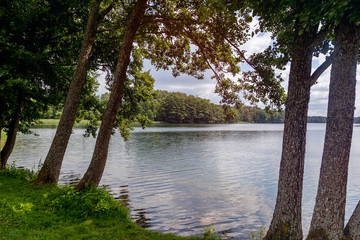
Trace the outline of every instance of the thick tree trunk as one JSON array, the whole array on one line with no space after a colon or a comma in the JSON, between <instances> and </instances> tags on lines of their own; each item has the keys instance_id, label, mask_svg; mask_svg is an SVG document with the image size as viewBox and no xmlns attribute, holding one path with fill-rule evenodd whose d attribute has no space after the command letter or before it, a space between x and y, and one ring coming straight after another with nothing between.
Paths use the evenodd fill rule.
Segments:
<instances>
[{"instance_id":1,"label":"thick tree trunk","mask_svg":"<svg viewBox=\"0 0 360 240\"><path fill-rule=\"evenodd\" d=\"M13 120L11 121L7 135L7 139L5 143L4 147L1 151L0 156L1 154L1 164L0 169L5 169L8 159L11 154L15 144L16 140L17 133L23 107L23 101L20 101L17 109L15 113L14 114Z\"/></svg>"},{"instance_id":2,"label":"thick tree trunk","mask_svg":"<svg viewBox=\"0 0 360 240\"><path fill-rule=\"evenodd\" d=\"M145 12L147 0L138 0L138 1L126 27L119 55L109 101L104 114L102 118L102 122L99 131L91 162L86 172L81 180L74 189L81 190L88 186L98 186L104 170L107 158L109 141L111 136L112 129L114 125L117 113L122 99L123 89L126 78L127 67L128 67L134 39L138 28L139 28Z\"/></svg>"},{"instance_id":3,"label":"thick tree trunk","mask_svg":"<svg viewBox=\"0 0 360 240\"><path fill-rule=\"evenodd\" d=\"M294 47L290 71L288 91L286 105L282 153L279 176L277 199L272 221L265 239L302 239L301 205L302 197L303 178L305 151L307 122L308 102L309 104L311 82L309 81L311 74L312 50L307 47L311 41L309 34L304 34L297 37Z\"/></svg>"},{"instance_id":4,"label":"thick tree trunk","mask_svg":"<svg viewBox=\"0 0 360 240\"><path fill-rule=\"evenodd\" d=\"M344 235L350 239L355 240L359 240L360 238L360 201L359 201L352 215L349 220L348 224L346 226L344 231Z\"/></svg>"},{"instance_id":5,"label":"thick tree trunk","mask_svg":"<svg viewBox=\"0 0 360 240\"><path fill-rule=\"evenodd\" d=\"M33 183L35 184L52 183L56 183L58 180L63 159L72 130L76 118L76 114L79 104L83 86L86 80L90 56L95 39L97 28L99 24L99 9L101 0L97 0L93 4L91 8L85 32L82 43L81 51L79 57L77 67L75 72L69 89L64 107L55 136L52 143L46 158L37 178Z\"/></svg>"},{"instance_id":6,"label":"thick tree trunk","mask_svg":"<svg viewBox=\"0 0 360 240\"><path fill-rule=\"evenodd\" d=\"M354 25L344 21L335 29L335 54L331 71L328 107L326 130L325 140L317 195L308 239L324 239L336 240L341 239L343 235L345 211L348 170L349 157L352 138L355 102L356 77L357 57L359 46L359 28Z\"/></svg>"}]
</instances>

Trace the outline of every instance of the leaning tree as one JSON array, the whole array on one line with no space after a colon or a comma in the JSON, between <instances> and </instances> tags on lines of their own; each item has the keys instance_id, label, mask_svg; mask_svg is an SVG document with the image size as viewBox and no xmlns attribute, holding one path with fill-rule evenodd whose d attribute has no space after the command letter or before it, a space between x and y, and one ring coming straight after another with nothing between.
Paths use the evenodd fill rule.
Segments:
<instances>
[{"instance_id":1,"label":"leaning tree","mask_svg":"<svg viewBox=\"0 0 360 240\"><path fill-rule=\"evenodd\" d=\"M0 130L4 130L7 134L7 140L1 152L1 168L5 168L8 159L13 149L18 131L26 133L31 125L40 118L42 112L46 110L48 105L59 104L63 99L69 84L68 78L73 72L72 65L76 56L74 53L79 46L79 37L78 32L83 29L82 19L86 16L87 1L50 1L47 5L40 1L15 1L2 1L0 13L1 28L0 35L0 57L1 61L0 74Z\"/></svg>"},{"instance_id":2,"label":"leaning tree","mask_svg":"<svg viewBox=\"0 0 360 240\"><path fill-rule=\"evenodd\" d=\"M83 34L81 47L77 62L76 69L73 75L70 87L68 91L62 114L58 125L57 130L43 165L36 179L33 183L35 184L50 183L57 183L59 176L63 159L76 117L82 93L83 87L86 81L92 49L96 39L96 35L99 25L105 17L114 6L114 4L110 4L102 9L101 6L102 0L95 0L90 2L90 9L84 34Z\"/></svg>"},{"instance_id":3,"label":"leaning tree","mask_svg":"<svg viewBox=\"0 0 360 240\"><path fill-rule=\"evenodd\" d=\"M233 5L227 5L222 2L182 1L150 1L140 0L133 3L133 11L125 27L121 48L119 52L114 78L111 89L110 99L103 117L92 159L88 169L79 183L75 188L79 190L83 189L87 186L98 186L105 167L109 142L111 134L111 130L114 125L115 117L122 100L123 89L134 41L144 57L150 59L152 64L157 68L167 69L172 68L174 77L184 73L203 79L203 72L209 69L214 73L214 77L217 81L216 91L223 97L223 102L235 104L239 100L237 93L241 88L240 84L236 84L228 78L226 74L236 75L240 71L238 63L248 61L239 47L248 39L248 24L251 20L245 11L234 11ZM283 94L280 84L270 69L265 73L269 74L267 80L278 88L269 88L265 91L259 92L262 100L266 101L272 98L274 105L280 105ZM263 82L257 84L268 84ZM261 69L257 66L256 70Z\"/></svg>"}]
</instances>

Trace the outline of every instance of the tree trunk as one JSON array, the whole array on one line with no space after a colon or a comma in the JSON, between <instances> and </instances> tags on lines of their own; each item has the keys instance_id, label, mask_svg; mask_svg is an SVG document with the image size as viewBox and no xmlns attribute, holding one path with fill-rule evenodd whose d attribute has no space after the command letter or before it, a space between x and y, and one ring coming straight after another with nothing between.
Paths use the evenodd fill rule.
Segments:
<instances>
[{"instance_id":1,"label":"tree trunk","mask_svg":"<svg viewBox=\"0 0 360 240\"><path fill-rule=\"evenodd\" d=\"M360 201L359 201L351 217L350 218L348 223L344 231L344 235L350 239L355 240L359 240L360 238Z\"/></svg>"},{"instance_id":2,"label":"tree trunk","mask_svg":"<svg viewBox=\"0 0 360 240\"><path fill-rule=\"evenodd\" d=\"M9 157L14 147L16 140L17 133L23 107L24 102L20 101L17 109L15 113L14 112L13 120L11 121L7 135L7 139L5 143L4 147L1 151L0 156L1 154L1 164L0 169L5 169Z\"/></svg>"},{"instance_id":3,"label":"tree trunk","mask_svg":"<svg viewBox=\"0 0 360 240\"><path fill-rule=\"evenodd\" d=\"M330 81L327 119L325 140L317 195L308 239L319 239L320 234L323 239L328 239L337 240L342 238L344 227L346 196L349 157L352 138L355 103L356 77L357 57L359 46L359 28L352 24L343 20L335 30L335 54L332 66Z\"/></svg>"},{"instance_id":4,"label":"tree trunk","mask_svg":"<svg viewBox=\"0 0 360 240\"><path fill-rule=\"evenodd\" d=\"M102 122L99 131L91 162L86 172L81 180L74 189L81 190L88 186L98 186L104 170L107 158L109 141L111 136L112 129L114 125L117 113L122 99L123 89L126 78L127 67L128 67L134 39L138 28L139 28L145 12L147 0L138 0L129 20L126 27L117 63L109 101L104 114L102 118Z\"/></svg>"},{"instance_id":5,"label":"tree trunk","mask_svg":"<svg viewBox=\"0 0 360 240\"><path fill-rule=\"evenodd\" d=\"M302 197L303 178L305 151L307 122L307 116L311 85L309 79L311 75L312 51L306 48L308 40L305 32L303 36L298 36L294 48L290 71L288 91L285 112L285 116L283 142L282 153L279 176L277 199L272 221L268 232L265 239L302 239L301 205Z\"/></svg>"},{"instance_id":6,"label":"tree trunk","mask_svg":"<svg viewBox=\"0 0 360 240\"><path fill-rule=\"evenodd\" d=\"M301 24L298 18L296 19L295 26L291 65L290 70L287 97L285 105L285 115L283 141L278 184L277 198L272 220L268 231L264 239L281 239L302 240L303 236L302 229L302 219L301 215L303 179L305 155L308 105L310 98L310 89L313 82L312 78L317 79L321 74L311 77L312 57L315 47L327 36L327 31L318 32L318 25L314 25L308 30L300 34ZM298 2L297 11L301 12L303 7L301 2ZM318 71L323 72L323 70Z\"/></svg>"},{"instance_id":7,"label":"tree trunk","mask_svg":"<svg viewBox=\"0 0 360 240\"><path fill-rule=\"evenodd\" d=\"M58 180L63 159L72 130L76 118L76 114L80 101L83 86L86 80L90 56L95 39L97 28L99 24L99 9L101 0L97 0L93 4L91 8L85 32L82 43L81 51L79 57L77 67L75 72L69 89L64 107L56 133L46 158L37 178L33 183L35 184L52 183L57 183Z\"/></svg>"}]
</instances>

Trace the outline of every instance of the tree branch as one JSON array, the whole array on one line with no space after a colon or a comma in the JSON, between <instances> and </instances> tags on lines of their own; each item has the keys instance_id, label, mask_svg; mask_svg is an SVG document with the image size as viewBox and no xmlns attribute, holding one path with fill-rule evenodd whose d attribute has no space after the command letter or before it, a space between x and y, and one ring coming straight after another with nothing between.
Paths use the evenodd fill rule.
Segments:
<instances>
[{"instance_id":1,"label":"tree branch","mask_svg":"<svg viewBox=\"0 0 360 240\"><path fill-rule=\"evenodd\" d=\"M220 81L221 78L220 77L217 72L213 67L209 61L206 53L205 52L205 51L201 45L201 44L198 43L196 39L194 39L194 38L191 33L190 33L184 29L185 32L187 36L188 37L194 42L196 46L198 46L207 64L212 71L214 73L217 80Z\"/></svg>"},{"instance_id":2,"label":"tree branch","mask_svg":"<svg viewBox=\"0 0 360 240\"><path fill-rule=\"evenodd\" d=\"M311 86L313 86L324 71L332 64L334 53L333 53L328 57L327 57L325 61L317 68L311 76L309 80L311 84Z\"/></svg>"},{"instance_id":3,"label":"tree branch","mask_svg":"<svg viewBox=\"0 0 360 240\"><path fill-rule=\"evenodd\" d=\"M146 30L145 32L141 32L136 34L136 35L140 35L155 34L155 35L162 34L168 34L169 36L170 32L168 31L155 31L153 32L149 31L147 32Z\"/></svg>"},{"instance_id":4,"label":"tree branch","mask_svg":"<svg viewBox=\"0 0 360 240\"><path fill-rule=\"evenodd\" d=\"M243 60L250 66L255 70L257 70L257 67L245 57L245 54L231 41L227 38L228 37L223 36L226 41L233 47L234 47Z\"/></svg>"},{"instance_id":5,"label":"tree branch","mask_svg":"<svg viewBox=\"0 0 360 240\"><path fill-rule=\"evenodd\" d=\"M101 33L105 32L110 31L121 29L121 26L117 26L117 27L110 28L106 28L99 30L97 30L97 33Z\"/></svg>"},{"instance_id":6,"label":"tree branch","mask_svg":"<svg viewBox=\"0 0 360 240\"><path fill-rule=\"evenodd\" d=\"M141 24L142 26L145 25L154 23L158 23L173 22L180 22L184 20L185 19L168 18L163 17L160 15L154 15L152 16L148 16L144 18Z\"/></svg>"},{"instance_id":7,"label":"tree branch","mask_svg":"<svg viewBox=\"0 0 360 240\"><path fill-rule=\"evenodd\" d=\"M180 19L175 19L165 18L161 18L157 16L148 16L144 18L140 26L142 26L155 23L175 22L180 22L184 20ZM108 28L102 29L97 31L97 33L101 33L114 30L117 30L121 28L120 26L116 26L118 27Z\"/></svg>"},{"instance_id":8,"label":"tree branch","mask_svg":"<svg viewBox=\"0 0 360 240\"><path fill-rule=\"evenodd\" d=\"M114 3L111 3L108 7L101 12L100 13L97 20L98 24L102 21L107 14L112 10L115 5Z\"/></svg>"},{"instance_id":9,"label":"tree branch","mask_svg":"<svg viewBox=\"0 0 360 240\"><path fill-rule=\"evenodd\" d=\"M326 28L319 31L315 36L313 40L310 45L311 50L312 49L315 49L324 39L330 32L333 28L332 26L327 26Z\"/></svg>"}]
</instances>

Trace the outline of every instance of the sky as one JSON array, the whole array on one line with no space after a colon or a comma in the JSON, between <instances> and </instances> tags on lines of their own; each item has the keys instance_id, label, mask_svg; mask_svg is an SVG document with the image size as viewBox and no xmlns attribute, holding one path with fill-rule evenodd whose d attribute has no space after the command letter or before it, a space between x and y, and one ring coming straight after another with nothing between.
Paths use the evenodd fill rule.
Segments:
<instances>
[{"instance_id":1,"label":"sky","mask_svg":"<svg viewBox=\"0 0 360 240\"><path fill-rule=\"evenodd\" d=\"M155 71L157 70L151 65L149 61L145 60L144 66L144 70L150 70L151 75L153 76L155 80L154 89L159 90L164 90L178 92L182 92L187 94L209 99L214 103L218 104L221 99L218 95L214 93L216 83L216 79L211 79L212 73L209 71L205 73L205 78L202 80L198 80L193 77L186 75L182 75L176 78L172 77L171 70L166 71L164 70ZM311 93L308 116L326 116L327 108L330 73L330 67L323 73L318 80L316 85L311 88ZM259 33L241 47L247 51L246 55L261 51L267 48L272 42L270 33ZM356 99L356 106L355 117L360 117L360 84L358 80L357 84ZM285 80L283 84L285 91L287 91L287 87L290 65L288 65L282 75ZM325 60L325 56L321 56L318 58L313 58L313 71ZM100 84L99 91L100 94L105 92L105 86L104 75L101 75L98 80ZM357 80L360 79L360 70L358 65Z\"/></svg>"}]
</instances>

